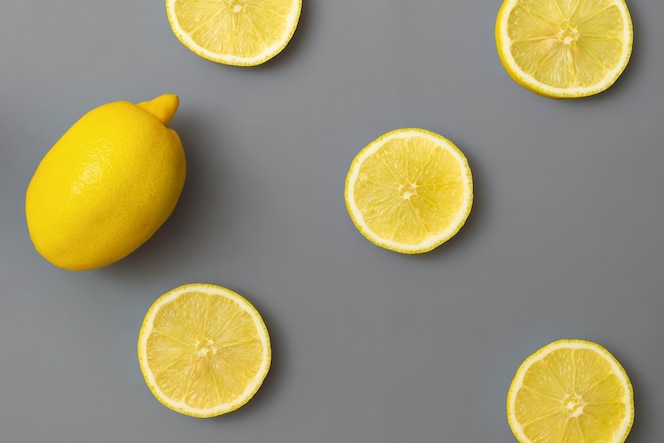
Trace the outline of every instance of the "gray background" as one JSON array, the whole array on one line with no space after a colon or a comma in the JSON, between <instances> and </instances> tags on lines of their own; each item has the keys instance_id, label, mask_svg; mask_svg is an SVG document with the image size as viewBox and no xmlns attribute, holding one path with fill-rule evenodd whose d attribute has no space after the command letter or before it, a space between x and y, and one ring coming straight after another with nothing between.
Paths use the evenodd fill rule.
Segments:
<instances>
[{"instance_id":1,"label":"gray background","mask_svg":"<svg viewBox=\"0 0 664 443\"><path fill-rule=\"evenodd\" d=\"M664 91L664 6L658 1L629 1L635 28L634 54L626 72L608 92L575 102L544 99L518 86L507 76L495 53L493 28L500 1L305 0L298 31L284 53L256 69L231 67L207 62L185 49L171 32L162 1L39 1L5 2L0 20L0 244L0 439L4 442L349 442L514 442L503 408L507 390L517 365L531 352L558 338L584 338L602 343L622 362L634 383L637 412L630 442L658 442L664 434L663 321L663 285ZM89 109L113 100L144 101L166 92L179 94L182 103L171 125L181 134L188 158L188 177L180 203L169 220L150 241L125 260L96 271L73 273L53 268L34 251L26 231L23 208L25 189L41 157L68 127ZM234 413L206 421L182 416L159 405L144 385L135 354L138 330L149 305L165 291L190 281L224 284L249 298L263 314L273 339L274 364L263 388L250 403ZM466 153L474 173L476 201L467 224L457 236L431 254L404 256L372 246L354 227L344 208L343 185L350 161L363 146L386 131L415 125L446 135Z\"/></svg>"}]
</instances>

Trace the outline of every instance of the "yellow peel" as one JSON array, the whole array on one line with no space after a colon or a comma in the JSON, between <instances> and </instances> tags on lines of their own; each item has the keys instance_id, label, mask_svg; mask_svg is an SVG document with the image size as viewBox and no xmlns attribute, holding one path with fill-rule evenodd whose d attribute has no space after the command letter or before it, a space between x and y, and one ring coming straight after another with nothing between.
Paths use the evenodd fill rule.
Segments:
<instances>
[{"instance_id":1,"label":"yellow peel","mask_svg":"<svg viewBox=\"0 0 664 443\"><path fill-rule=\"evenodd\" d=\"M69 128L46 154L38 166L27 188L25 208L29 234L38 252L54 265L67 270L88 270L108 265L127 256L149 239L171 214L181 194L186 174L186 162L181 140L176 132L167 126L177 108L178 96L167 94L138 105L124 101L113 102L98 107L88 112Z\"/></svg>"}]
</instances>

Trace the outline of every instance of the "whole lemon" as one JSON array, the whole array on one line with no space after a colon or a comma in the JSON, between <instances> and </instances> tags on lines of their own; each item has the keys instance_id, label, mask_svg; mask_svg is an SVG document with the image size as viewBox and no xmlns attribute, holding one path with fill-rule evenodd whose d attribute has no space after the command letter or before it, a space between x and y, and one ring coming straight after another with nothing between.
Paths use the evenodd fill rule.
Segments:
<instances>
[{"instance_id":1,"label":"whole lemon","mask_svg":"<svg viewBox=\"0 0 664 443\"><path fill-rule=\"evenodd\" d=\"M40 162L27 188L25 208L28 231L36 250L53 265L67 270L87 270L106 266L127 256L148 240L167 219L175 208L184 184L186 172L186 160L180 137L168 126L179 105L178 96L167 93L150 101L135 104L125 101L112 102L93 109L83 116L57 141Z\"/></svg>"}]
</instances>

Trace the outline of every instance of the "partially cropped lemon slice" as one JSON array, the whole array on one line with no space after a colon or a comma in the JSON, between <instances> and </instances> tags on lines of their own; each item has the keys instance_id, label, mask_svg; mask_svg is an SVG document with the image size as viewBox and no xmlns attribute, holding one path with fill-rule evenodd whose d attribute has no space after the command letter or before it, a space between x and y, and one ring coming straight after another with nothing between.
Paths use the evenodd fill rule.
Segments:
<instances>
[{"instance_id":1,"label":"partially cropped lemon slice","mask_svg":"<svg viewBox=\"0 0 664 443\"><path fill-rule=\"evenodd\" d=\"M226 288L208 284L189 284L171 290L157 299L147 313L139 333L138 348L139 365L148 387L156 398L166 407L183 414L202 418L220 415L237 409L249 401L259 389L269 370L271 359L271 350L268 332L259 312L242 296Z\"/></svg>"},{"instance_id":2,"label":"partially cropped lemon slice","mask_svg":"<svg viewBox=\"0 0 664 443\"><path fill-rule=\"evenodd\" d=\"M618 361L604 347L592 342L581 340L559 340L545 346L527 358L518 369L510 387L507 400L507 413L509 424L516 438L522 443L593 443L597 442L620 443L625 441L633 423L634 409L632 386L625 371Z\"/></svg>"},{"instance_id":3,"label":"partially cropped lemon slice","mask_svg":"<svg viewBox=\"0 0 664 443\"><path fill-rule=\"evenodd\" d=\"M211 61L224 64L240 66L252 66L262 64L275 56L283 50L292 38L299 20L303 0L166 0L166 11L172 29L177 38L188 48L199 56Z\"/></svg>"},{"instance_id":4,"label":"partially cropped lemon slice","mask_svg":"<svg viewBox=\"0 0 664 443\"><path fill-rule=\"evenodd\" d=\"M570 98L588 96L601 92L612 86L627 66L632 51L633 35L632 21L626 3L622 0L505 0L497 16L495 32L498 54L506 70L517 83L541 95L559 98Z\"/></svg>"},{"instance_id":5,"label":"partially cropped lemon slice","mask_svg":"<svg viewBox=\"0 0 664 443\"><path fill-rule=\"evenodd\" d=\"M472 175L466 157L451 141L436 133L418 128L405 128L391 131L374 140L357 154L350 167L345 184L345 197L347 209L352 220L361 233L371 242L381 247L401 253L414 254L430 251L454 236L464 224L470 212L473 199Z\"/></svg>"}]
</instances>

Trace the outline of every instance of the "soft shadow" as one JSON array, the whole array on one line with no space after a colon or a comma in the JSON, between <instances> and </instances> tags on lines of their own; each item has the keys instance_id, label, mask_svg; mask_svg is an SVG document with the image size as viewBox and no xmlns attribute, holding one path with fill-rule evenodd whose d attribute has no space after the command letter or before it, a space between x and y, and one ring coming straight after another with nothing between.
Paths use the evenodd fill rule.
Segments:
<instances>
[{"instance_id":1,"label":"soft shadow","mask_svg":"<svg viewBox=\"0 0 664 443\"><path fill-rule=\"evenodd\" d=\"M458 248L464 248L466 243L481 229L487 218L487 203L491 197L487 195L488 188L485 184L485 175L481 164L463 145L457 143L457 145L467 158L471 171L473 180L473 202L471 211L465 223L458 233L447 241L433 250L423 254L416 254L413 259L430 259L434 257L446 256L453 253Z\"/></svg>"},{"instance_id":2,"label":"soft shadow","mask_svg":"<svg viewBox=\"0 0 664 443\"><path fill-rule=\"evenodd\" d=\"M621 359L619 355L615 357L620 361L629 377L633 388L635 416L633 425L626 441L629 442L648 441L652 441L652 431L655 427L656 421L658 418L653 412L657 410L656 402L651 390L641 388L646 385L642 381L641 375L636 368L623 364L624 359Z\"/></svg>"},{"instance_id":3,"label":"soft shadow","mask_svg":"<svg viewBox=\"0 0 664 443\"><path fill-rule=\"evenodd\" d=\"M643 40L640 30L642 29L640 25L641 21L639 13L639 6L638 2L627 1L632 21L633 29L633 37L632 52L628 63L625 69L616 81L607 89L597 94L586 97L569 99L560 99L561 101L572 102L575 104L582 103L596 104L597 101L614 100L618 97L631 94L630 88L635 88L638 84L638 76L643 67L643 59L642 54L647 53L647 42Z\"/></svg>"},{"instance_id":4,"label":"soft shadow","mask_svg":"<svg viewBox=\"0 0 664 443\"><path fill-rule=\"evenodd\" d=\"M283 50L271 59L259 65L251 67L242 67L232 66L234 68L256 72L270 71L286 64L293 62L292 58L297 57L301 54L302 48L310 39L311 26L314 6L314 1L303 0L301 12L297 27L291 39Z\"/></svg>"},{"instance_id":5,"label":"soft shadow","mask_svg":"<svg viewBox=\"0 0 664 443\"><path fill-rule=\"evenodd\" d=\"M210 162L206 150L224 151L222 146L210 146L210 140L215 140L203 118L193 113L182 110L173 121L172 127L180 136L184 147L187 164L187 174L180 198L172 214L153 236L126 258L99 270L103 274L113 277L122 274L123 279L130 278L145 280L146 276L164 275L176 271L183 260L195 253L198 248L203 246L206 236L201 235L201 231L225 229L223 225L225 221L211 217L209 208L211 204L218 206L223 204L227 196L223 194L231 188L228 183L218 183L219 180L230 180L231 175L224 172L230 166L222 161ZM209 183L212 178L216 181L213 187ZM215 152L215 158L219 158L219 152Z\"/></svg>"},{"instance_id":6,"label":"soft shadow","mask_svg":"<svg viewBox=\"0 0 664 443\"><path fill-rule=\"evenodd\" d=\"M260 313L268 330L270 338L272 354L271 366L267 375L262 385L253 397L245 405L234 411L214 418L216 420L223 422L230 420L235 420L252 419L260 410L273 407L271 399L278 395L280 389L287 374L287 363L290 359L288 353L288 347L283 335L280 325L275 316L264 307L260 305L252 295L241 291L241 289L233 289L247 298L255 307Z\"/></svg>"}]
</instances>

